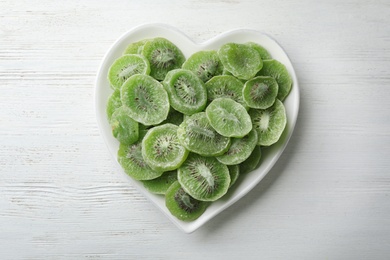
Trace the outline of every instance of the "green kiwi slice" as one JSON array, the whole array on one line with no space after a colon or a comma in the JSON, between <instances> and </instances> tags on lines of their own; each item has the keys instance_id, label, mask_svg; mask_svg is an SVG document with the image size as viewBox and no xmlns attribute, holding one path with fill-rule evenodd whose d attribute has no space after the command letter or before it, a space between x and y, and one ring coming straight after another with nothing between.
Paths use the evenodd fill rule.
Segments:
<instances>
[{"instance_id":1,"label":"green kiwi slice","mask_svg":"<svg viewBox=\"0 0 390 260\"><path fill-rule=\"evenodd\" d=\"M239 165L228 165L228 168L231 181L229 187L229 188L233 186L236 182L240 174L240 170Z\"/></svg>"},{"instance_id":2,"label":"green kiwi slice","mask_svg":"<svg viewBox=\"0 0 390 260\"><path fill-rule=\"evenodd\" d=\"M143 49L144 44L149 40L147 39L143 40L141 40L136 42L130 43L127 47L124 52L124 54L141 54Z\"/></svg>"},{"instance_id":3,"label":"green kiwi slice","mask_svg":"<svg viewBox=\"0 0 390 260\"><path fill-rule=\"evenodd\" d=\"M265 146L269 146L277 142L282 134L286 126L287 122L286 112L283 104L280 100L276 99L275 103L269 108L263 110L257 109L251 109L249 112L253 124L253 128L257 131L258 135L258 145Z\"/></svg>"},{"instance_id":4,"label":"green kiwi slice","mask_svg":"<svg viewBox=\"0 0 390 260\"><path fill-rule=\"evenodd\" d=\"M130 145L120 144L118 152L118 161L126 173L131 177L136 180L149 180L154 179L162 175L164 172L158 172L151 169L148 165L143 158L142 153L142 135L147 131L140 133L141 135L140 139L135 143Z\"/></svg>"},{"instance_id":5,"label":"green kiwi slice","mask_svg":"<svg viewBox=\"0 0 390 260\"><path fill-rule=\"evenodd\" d=\"M185 69L190 70L196 74L204 83L209 80L213 77L217 75L221 75L223 70L223 66L219 58L218 53L214 50L210 50L208 51L200 51L193 54L183 63L182 68Z\"/></svg>"},{"instance_id":6,"label":"green kiwi slice","mask_svg":"<svg viewBox=\"0 0 390 260\"><path fill-rule=\"evenodd\" d=\"M170 107L169 102L168 95L161 83L151 77L151 76L139 74L131 77L124 83L121 89L121 98L122 104L128 107L131 117L135 120L145 125L157 125L166 119L168 115Z\"/></svg>"},{"instance_id":7,"label":"green kiwi slice","mask_svg":"<svg viewBox=\"0 0 390 260\"><path fill-rule=\"evenodd\" d=\"M249 134L245 136L242 138L232 138L231 144L228 151L222 155L217 157L216 156L217 160L224 164L229 165L234 165L239 164L246 160L250 155L254 149L257 144L258 140L257 130L252 129L249 133Z\"/></svg>"},{"instance_id":8,"label":"green kiwi slice","mask_svg":"<svg viewBox=\"0 0 390 260\"><path fill-rule=\"evenodd\" d=\"M121 143L126 144L131 144L136 142L139 138L139 130L138 123L130 117L129 112L127 107L123 106L115 111L112 116L110 122L111 127L113 136Z\"/></svg>"},{"instance_id":9,"label":"green kiwi slice","mask_svg":"<svg viewBox=\"0 0 390 260\"><path fill-rule=\"evenodd\" d=\"M231 182L228 168L213 157L205 157L193 153L188 156L187 159L178 170L178 180L185 192L197 200L206 201L215 201L225 195Z\"/></svg>"},{"instance_id":10,"label":"green kiwi slice","mask_svg":"<svg viewBox=\"0 0 390 260\"><path fill-rule=\"evenodd\" d=\"M118 108L122 106L122 105L119 88L111 94L107 102L106 110L107 118L110 120L112 116L112 115Z\"/></svg>"},{"instance_id":11,"label":"green kiwi slice","mask_svg":"<svg viewBox=\"0 0 390 260\"><path fill-rule=\"evenodd\" d=\"M269 53L264 47L259 44L252 42L247 42L246 44L254 49L258 52L260 56L263 61L266 60L272 59L272 57Z\"/></svg>"},{"instance_id":12,"label":"green kiwi slice","mask_svg":"<svg viewBox=\"0 0 390 260\"><path fill-rule=\"evenodd\" d=\"M185 56L178 47L168 40L164 38L158 37L150 40L145 43L142 50L142 55L149 61L151 70L150 73L151 76L158 80L163 80L168 72L174 69L181 68L181 67L185 60Z\"/></svg>"},{"instance_id":13,"label":"green kiwi slice","mask_svg":"<svg viewBox=\"0 0 390 260\"><path fill-rule=\"evenodd\" d=\"M147 190L151 192L151 193L164 195L167 191L170 186L176 181L177 181L177 171L175 170L171 171L165 172L159 177L155 179L142 181L143 185Z\"/></svg>"},{"instance_id":14,"label":"green kiwi slice","mask_svg":"<svg viewBox=\"0 0 390 260\"><path fill-rule=\"evenodd\" d=\"M195 199L185 192L178 181L176 181L169 187L166 193L165 198L165 203L167 208L171 213L174 216L180 220L185 221L192 221L200 217L205 211L209 203L201 201Z\"/></svg>"},{"instance_id":15,"label":"green kiwi slice","mask_svg":"<svg viewBox=\"0 0 390 260\"><path fill-rule=\"evenodd\" d=\"M223 136L216 132L209 122L206 116L205 112L200 112L187 117L179 127L177 133L180 143L188 150L195 153L205 156L216 156L221 155L227 151L230 145L230 138Z\"/></svg>"},{"instance_id":16,"label":"green kiwi slice","mask_svg":"<svg viewBox=\"0 0 390 260\"><path fill-rule=\"evenodd\" d=\"M250 132L252 128L252 124L251 119L248 113L244 107L240 104L232 99L226 98L217 98L210 103L206 109L206 115L209 122L212 127L220 134L227 137L242 137L246 135Z\"/></svg>"},{"instance_id":17,"label":"green kiwi slice","mask_svg":"<svg viewBox=\"0 0 390 260\"><path fill-rule=\"evenodd\" d=\"M168 94L171 106L176 110L184 114L189 115L202 111L205 107L207 102L207 92L203 82L195 75L192 71L183 69L174 69L176 70L169 71L164 79L163 84Z\"/></svg>"},{"instance_id":18,"label":"green kiwi slice","mask_svg":"<svg viewBox=\"0 0 390 260\"><path fill-rule=\"evenodd\" d=\"M236 77L240 79L248 80L256 75L257 72L262 68L263 64L262 60L259 54L256 50L249 46L244 44L232 43L228 43L221 46L218 52L221 61L225 69L230 72Z\"/></svg>"},{"instance_id":19,"label":"green kiwi slice","mask_svg":"<svg viewBox=\"0 0 390 260\"><path fill-rule=\"evenodd\" d=\"M239 163L240 170L239 168L240 174L246 174L256 169L258 166L262 155L261 148L260 146L256 146L252 153L251 154L245 161L240 164Z\"/></svg>"},{"instance_id":20,"label":"green kiwi slice","mask_svg":"<svg viewBox=\"0 0 390 260\"><path fill-rule=\"evenodd\" d=\"M161 172L170 171L178 168L184 161L187 157L189 152L180 143L177 136L177 132L178 126L169 123L154 127L149 130L143 139L142 144L142 155L144 159L151 168L156 171Z\"/></svg>"},{"instance_id":21,"label":"green kiwi slice","mask_svg":"<svg viewBox=\"0 0 390 260\"><path fill-rule=\"evenodd\" d=\"M128 55L124 55L117 59L113 63L109 69L108 74L108 79L112 88L115 89L119 89L126 80L133 75L138 74L150 74L150 67L149 63L143 56L134 54L130 54Z\"/></svg>"},{"instance_id":22,"label":"green kiwi slice","mask_svg":"<svg viewBox=\"0 0 390 260\"><path fill-rule=\"evenodd\" d=\"M271 106L275 102L278 92L278 85L276 81L273 77L265 76L258 76L246 82L243 89L242 94L243 92L243 98L246 103L250 108L265 109Z\"/></svg>"},{"instance_id":23,"label":"green kiwi slice","mask_svg":"<svg viewBox=\"0 0 390 260\"><path fill-rule=\"evenodd\" d=\"M259 71L257 75L260 76L270 76L274 78L278 84L279 90L278 88L278 93L277 98L282 101L287 97L291 90L292 86L292 79L287 69L283 64L276 60L266 60L263 64L263 68Z\"/></svg>"},{"instance_id":24,"label":"green kiwi slice","mask_svg":"<svg viewBox=\"0 0 390 260\"><path fill-rule=\"evenodd\" d=\"M224 97L225 98L230 98L247 108L247 106L243 98L242 92L244 83L239 80L233 76L229 75L219 75L221 76L216 76L211 79L204 84L207 90L207 94L208 102L210 102L215 99Z\"/></svg>"}]
</instances>

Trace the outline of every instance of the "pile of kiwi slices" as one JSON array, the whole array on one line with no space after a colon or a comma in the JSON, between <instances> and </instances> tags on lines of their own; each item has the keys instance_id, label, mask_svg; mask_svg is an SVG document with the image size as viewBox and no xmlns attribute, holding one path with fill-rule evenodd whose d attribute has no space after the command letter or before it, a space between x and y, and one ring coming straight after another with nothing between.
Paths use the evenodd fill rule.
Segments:
<instances>
[{"instance_id":1,"label":"pile of kiwi slices","mask_svg":"<svg viewBox=\"0 0 390 260\"><path fill-rule=\"evenodd\" d=\"M112 130L112 134L120 143L118 154L118 161L126 173L136 180L141 181L146 189L153 193L165 196L166 206L173 215L182 221L192 221L201 216L208 206L225 195L240 176L247 174L259 166L261 155L261 147L271 145L277 142L285 128L287 120L283 101L292 89L292 80L285 66L271 57L268 51L257 43L226 43L217 50L206 50L197 52L186 58L177 46L166 38L152 38L130 43L121 57L114 61L108 72L108 80L113 91L107 102L107 114Z\"/></svg>"}]
</instances>

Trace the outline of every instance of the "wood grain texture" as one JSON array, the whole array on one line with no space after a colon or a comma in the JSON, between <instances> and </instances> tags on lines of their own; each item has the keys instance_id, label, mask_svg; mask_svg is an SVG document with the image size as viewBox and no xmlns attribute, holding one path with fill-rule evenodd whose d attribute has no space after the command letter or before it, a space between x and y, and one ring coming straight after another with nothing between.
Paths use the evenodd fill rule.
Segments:
<instances>
[{"instance_id":1,"label":"wood grain texture","mask_svg":"<svg viewBox=\"0 0 390 260\"><path fill-rule=\"evenodd\" d=\"M390 5L388 1L248 1L152 1L6 1L0 0L0 259L313 259L387 259L390 253L390 122ZM301 85L301 107L296 129L287 148L277 164L260 184L244 198L191 235L184 234L174 226L120 174L99 133L94 112L94 81L99 64L110 45L122 34L133 27L146 22L160 22L176 26L197 42L202 42L229 29L248 28L263 31L274 37L286 50L294 64Z\"/></svg>"}]
</instances>

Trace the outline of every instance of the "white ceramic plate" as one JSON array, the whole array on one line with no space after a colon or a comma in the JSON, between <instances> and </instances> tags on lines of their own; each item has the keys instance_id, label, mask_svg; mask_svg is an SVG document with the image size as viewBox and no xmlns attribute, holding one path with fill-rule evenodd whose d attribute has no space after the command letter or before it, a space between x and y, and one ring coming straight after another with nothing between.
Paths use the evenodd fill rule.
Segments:
<instances>
[{"instance_id":1,"label":"white ceramic plate","mask_svg":"<svg viewBox=\"0 0 390 260\"><path fill-rule=\"evenodd\" d=\"M242 176L232 188L229 193L219 200L211 204L203 215L195 221L187 222L180 221L170 214L165 205L164 197L152 194L145 190L143 184L128 177L129 183L134 186L146 197L151 201L178 227L185 232L189 233L193 232L219 213L240 199L259 183L277 161L287 144L292 134L297 118L299 107L299 91L297 78L290 60L287 55L278 43L268 36L258 31L241 29L229 31L221 34L203 43L199 44L195 43L184 34L173 27L160 24L147 24L132 29L120 37L111 47L106 54L102 62L97 75L95 95L97 121L102 135L107 145L110 152L116 161L119 145L118 141L112 136L111 129L106 116L106 103L112 91L107 80L107 73L110 66L114 60L121 56L123 52L129 43L143 39L157 37L163 37L168 39L178 46L187 58L193 53L202 50L217 50L222 44L230 42L241 43L252 41L260 44L268 50L273 58L283 63L287 68L293 80L293 86L291 92L284 102L286 110L288 123L284 133L278 143L268 148L262 150L263 153L260 167L252 173ZM118 170L127 176L119 164L118 165Z\"/></svg>"}]
</instances>

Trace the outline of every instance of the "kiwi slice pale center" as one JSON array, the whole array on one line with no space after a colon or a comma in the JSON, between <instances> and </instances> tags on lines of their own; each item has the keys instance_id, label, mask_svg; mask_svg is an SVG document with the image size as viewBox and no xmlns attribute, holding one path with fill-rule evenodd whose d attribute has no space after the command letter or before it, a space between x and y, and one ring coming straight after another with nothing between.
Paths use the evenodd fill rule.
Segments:
<instances>
[{"instance_id":1,"label":"kiwi slice pale center","mask_svg":"<svg viewBox=\"0 0 390 260\"><path fill-rule=\"evenodd\" d=\"M158 68L167 68L174 64L175 60L175 55L173 51L169 49L157 49L153 52L152 56L152 60L154 65Z\"/></svg>"},{"instance_id":2,"label":"kiwi slice pale center","mask_svg":"<svg viewBox=\"0 0 390 260\"><path fill-rule=\"evenodd\" d=\"M265 131L268 129L270 120L270 114L264 112L259 119L258 125L259 125L260 130Z\"/></svg>"},{"instance_id":3,"label":"kiwi slice pale center","mask_svg":"<svg viewBox=\"0 0 390 260\"><path fill-rule=\"evenodd\" d=\"M192 134L197 136L201 136L205 139L213 139L215 138L215 134L214 131L211 130L201 126L195 122L190 122L187 127L189 131L188 132Z\"/></svg>"},{"instance_id":4,"label":"kiwi slice pale center","mask_svg":"<svg viewBox=\"0 0 390 260\"><path fill-rule=\"evenodd\" d=\"M135 89L135 96L136 96L134 100L137 105L137 108L143 111L146 111L151 108L154 108L154 105L147 90L144 86L140 85Z\"/></svg>"},{"instance_id":5,"label":"kiwi slice pale center","mask_svg":"<svg viewBox=\"0 0 390 260\"><path fill-rule=\"evenodd\" d=\"M241 152L243 148L239 145L235 143L234 142L226 153L226 155L233 155L237 154Z\"/></svg>"},{"instance_id":6,"label":"kiwi slice pale center","mask_svg":"<svg viewBox=\"0 0 390 260\"><path fill-rule=\"evenodd\" d=\"M185 77L179 77L176 81L174 85L174 87L178 96L182 99L187 101L187 102L191 104L195 104L197 103L196 92L194 88L191 85L186 79Z\"/></svg>"},{"instance_id":7,"label":"kiwi slice pale center","mask_svg":"<svg viewBox=\"0 0 390 260\"><path fill-rule=\"evenodd\" d=\"M140 74L141 71L139 69L137 64L132 64L124 68L119 72L118 77L122 79L124 81L130 76L134 74Z\"/></svg>"},{"instance_id":8,"label":"kiwi slice pale center","mask_svg":"<svg viewBox=\"0 0 390 260\"><path fill-rule=\"evenodd\" d=\"M221 115L222 119L222 121L226 123L226 121L235 122L239 123L240 122L236 115L223 108L219 107L214 111Z\"/></svg>"},{"instance_id":9,"label":"kiwi slice pale center","mask_svg":"<svg viewBox=\"0 0 390 260\"><path fill-rule=\"evenodd\" d=\"M207 183L208 186L213 187L214 187L215 183L214 182L214 178L212 173L209 168L205 165L203 164L201 164L197 166L197 171L204 179Z\"/></svg>"},{"instance_id":10,"label":"kiwi slice pale center","mask_svg":"<svg viewBox=\"0 0 390 260\"><path fill-rule=\"evenodd\" d=\"M269 90L269 86L263 83L257 83L256 85L255 83L250 92L250 93L254 100L260 100L262 99L268 94Z\"/></svg>"},{"instance_id":11,"label":"kiwi slice pale center","mask_svg":"<svg viewBox=\"0 0 390 260\"><path fill-rule=\"evenodd\" d=\"M160 137L155 143L154 148L154 152L156 157L161 157L166 158L174 149L173 145L174 147L175 138L173 135L167 134L165 135Z\"/></svg>"},{"instance_id":12,"label":"kiwi slice pale center","mask_svg":"<svg viewBox=\"0 0 390 260\"><path fill-rule=\"evenodd\" d=\"M191 212L196 211L199 205L196 200L191 199L191 197L187 194L185 192L181 187L176 193L174 199L175 197L175 200L178 204L180 208L181 208L187 212Z\"/></svg>"},{"instance_id":13,"label":"kiwi slice pale center","mask_svg":"<svg viewBox=\"0 0 390 260\"><path fill-rule=\"evenodd\" d=\"M198 75L205 75L205 77L209 79L210 78L216 73L218 65L218 62L216 61L210 60L210 61L199 67Z\"/></svg>"}]
</instances>

